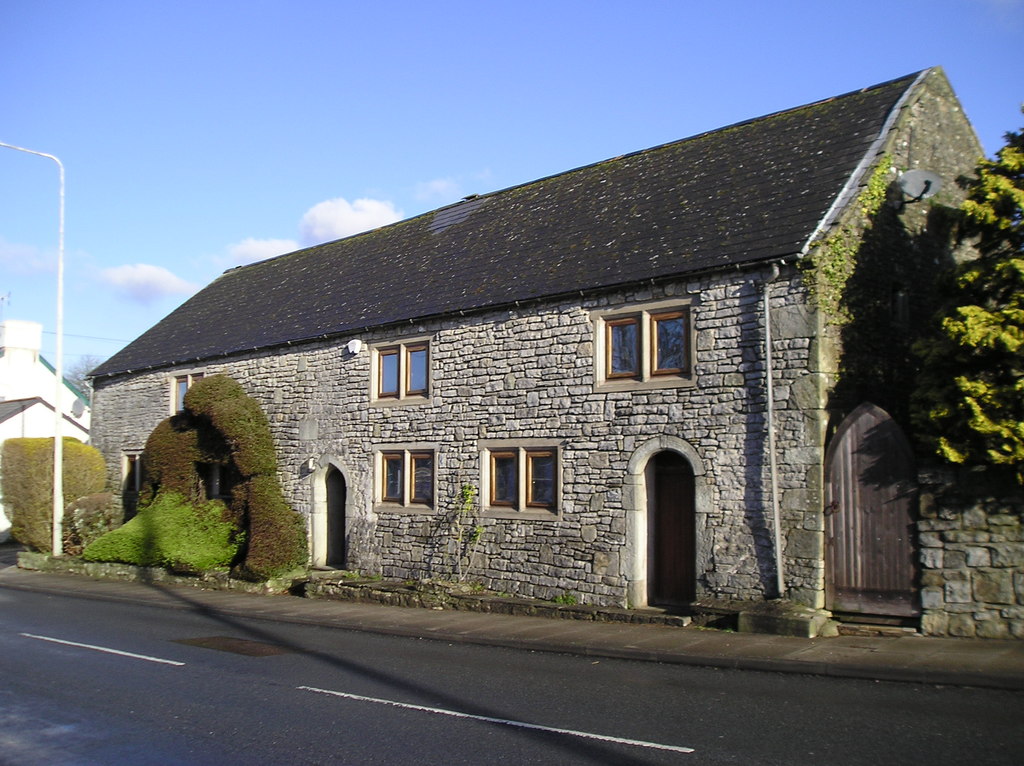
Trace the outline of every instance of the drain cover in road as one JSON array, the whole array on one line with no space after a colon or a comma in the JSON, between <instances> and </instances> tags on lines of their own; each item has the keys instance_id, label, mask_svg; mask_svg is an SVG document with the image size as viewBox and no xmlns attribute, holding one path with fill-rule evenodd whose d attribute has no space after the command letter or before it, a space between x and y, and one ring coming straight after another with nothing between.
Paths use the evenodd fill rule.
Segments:
<instances>
[{"instance_id":1,"label":"drain cover in road","mask_svg":"<svg viewBox=\"0 0 1024 766\"><path fill-rule=\"evenodd\" d=\"M178 643L234 653L249 656L267 656L288 653L289 650L279 646L262 642L227 636L213 636L188 639L181 639L174 641Z\"/></svg>"}]
</instances>

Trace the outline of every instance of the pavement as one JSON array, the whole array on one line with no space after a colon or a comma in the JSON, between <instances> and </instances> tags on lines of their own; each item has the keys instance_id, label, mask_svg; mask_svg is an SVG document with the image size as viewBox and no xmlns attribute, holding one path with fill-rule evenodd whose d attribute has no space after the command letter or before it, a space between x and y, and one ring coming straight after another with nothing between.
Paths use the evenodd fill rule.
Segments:
<instances>
[{"instance_id":1,"label":"pavement","mask_svg":"<svg viewBox=\"0 0 1024 766\"><path fill-rule=\"evenodd\" d=\"M95 579L80 575L45 573L16 567L17 546L0 543L0 588L13 589L269 621L508 648L687 665L875 680L1024 690L1024 641L959 638L933 638L910 634L895 636L845 636L809 639L691 627L585 621L446 610L401 607L280 595L271 596L170 585Z\"/></svg>"}]
</instances>

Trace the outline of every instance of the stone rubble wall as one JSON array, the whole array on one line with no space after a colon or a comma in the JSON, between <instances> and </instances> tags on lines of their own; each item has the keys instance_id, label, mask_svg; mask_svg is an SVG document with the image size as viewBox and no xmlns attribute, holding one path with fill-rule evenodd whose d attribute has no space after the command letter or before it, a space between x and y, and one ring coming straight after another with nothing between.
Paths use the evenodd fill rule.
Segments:
<instances>
[{"instance_id":1,"label":"stone rubble wall","mask_svg":"<svg viewBox=\"0 0 1024 766\"><path fill-rule=\"evenodd\" d=\"M767 270L727 273L591 297L488 312L217 360L200 371L232 375L266 409L276 443L283 489L292 506L310 518L316 508L315 485L321 467L334 464L345 476L349 568L393 579L449 578L459 575L454 527L459 489L465 482L480 488L482 441L556 439L561 446L561 508L558 517L507 518L474 510L470 523L483 531L461 576L497 591L544 600L570 596L582 605L627 606L628 513L634 500L625 486L630 458L649 441L669 437L689 444L706 468L697 509L699 598L759 599L771 594L775 573L767 467L761 282ZM823 590L820 486L808 482L820 474L823 380L808 367L813 327L800 274L787 265L771 287L780 490L788 583L798 601L820 608ZM608 392L595 389L593 312L668 299L691 301L696 347L695 384L688 387ZM169 413L172 377L195 368L180 367L100 381L95 398L95 444L107 457L112 483L120 483L124 450L141 449L151 430ZM431 388L429 401L397 407L370 403L370 353L345 350L353 336L368 344L423 337L431 338ZM374 503L374 452L401 444L436 449L435 509L388 507Z\"/></svg>"},{"instance_id":2,"label":"stone rubble wall","mask_svg":"<svg viewBox=\"0 0 1024 766\"><path fill-rule=\"evenodd\" d=\"M984 486L977 477L948 470L935 471L922 475L921 518L918 523L921 564L922 633L938 636L1024 639L1024 495L1019 488L1004 485Z\"/></svg>"}]
</instances>

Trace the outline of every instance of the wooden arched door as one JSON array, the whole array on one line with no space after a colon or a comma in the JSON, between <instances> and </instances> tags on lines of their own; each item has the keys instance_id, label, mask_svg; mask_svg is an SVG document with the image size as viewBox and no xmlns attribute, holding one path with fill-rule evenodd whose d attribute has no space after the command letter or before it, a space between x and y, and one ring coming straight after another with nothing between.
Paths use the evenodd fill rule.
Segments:
<instances>
[{"instance_id":1,"label":"wooden arched door","mask_svg":"<svg viewBox=\"0 0 1024 766\"><path fill-rule=\"evenodd\" d=\"M663 451L653 457L648 466L648 604L676 605L687 604L696 599L696 550L695 483L692 467L684 457L673 451Z\"/></svg>"},{"instance_id":2,"label":"wooden arched door","mask_svg":"<svg viewBox=\"0 0 1024 766\"><path fill-rule=\"evenodd\" d=\"M877 616L910 617L920 614L918 599L915 521L917 512L918 488L912 451L901 429L883 409L865 402L852 412L840 425L826 453L826 607L835 612Z\"/></svg>"}]
</instances>

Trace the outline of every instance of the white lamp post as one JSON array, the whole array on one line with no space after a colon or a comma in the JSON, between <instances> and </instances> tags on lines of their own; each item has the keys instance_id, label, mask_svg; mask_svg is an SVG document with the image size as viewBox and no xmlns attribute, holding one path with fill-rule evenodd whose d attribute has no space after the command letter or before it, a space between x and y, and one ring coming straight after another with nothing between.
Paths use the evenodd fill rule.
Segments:
<instances>
[{"instance_id":1,"label":"white lamp post","mask_svg":"<svg viewBox=\"0 0 1024 766\"><path fill-rule=\"evenodd\" d=\"M63 298L65 195L65 173L63 164L56 156L1 142L0 146L53 160L58 165L60 182L59 211L59 237L57 277L56 340L55 379L56 377L54 408L55 418L53 481L53 493L52 556L59 556L63 554L62 537L62 524L64 508L62 475L63 457L62 431L63 427L63 413L61 402L63 391Z\"/></svg>"}]
</instances>

